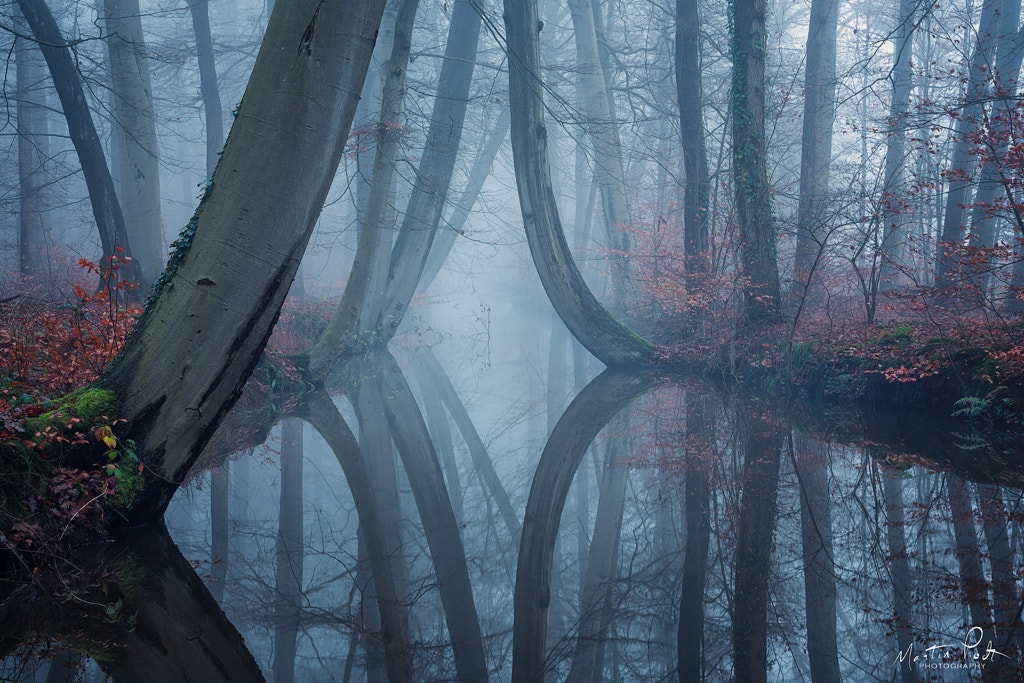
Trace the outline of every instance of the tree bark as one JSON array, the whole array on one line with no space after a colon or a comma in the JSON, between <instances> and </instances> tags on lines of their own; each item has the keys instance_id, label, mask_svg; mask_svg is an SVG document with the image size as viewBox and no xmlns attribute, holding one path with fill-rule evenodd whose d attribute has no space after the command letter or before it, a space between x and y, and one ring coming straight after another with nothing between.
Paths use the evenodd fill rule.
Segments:
<instances>
[{"instance_id":1,"label":"tree bark","mask_svg":"<svg viewBox=\"0 0 1024 683\"><path fill-rule=\"evenodd\" d=\"M607 365L634 365L651 363L655 356L654 346L631 331L609 314L598 302L585 283L573 260L563 232L551 183L540 73L539 32L540 24L536 0L505 0L505 20L509 66L512 145L517 186L525 229L532 257L545 290L552 304L570 331L590 352Z\"/></svg>"},{"instance_id":2,"label":"tree bark","mask_svg":"<svg viewBox=\"0 0 1024 683\"><path fill-rule=\"evenodd\" d=\"M404 106L407 67L410 55L412 35L419 0L402 0L396 16L392 49L386 68L386 75L381 96L381 107L371 181L356 253L345 290L334 314L310 353L309 373L315 382L322 382L349 345L357 339L366 345L380 345L376 318L382 304L376 298L386 285L387 267L391 247L390 234L385 225L390 209Z\"/></svg>"},{"instance_id":3,"label":"tree bark","mask_svg":"<svg viewBox=\"0 0 1024 683\"><path fill-rule=\"evenodd\" d=\"M157 519L257 363L273 327L340 160L380 20L383 2L301 0L276 6L220 164L193 220L184 230L170 264L129 342L97 383L117 394L124 423L119 436L133 439L145 469L146 487L126 514L133 523Z\"/></svg>"},{"instance_id":4,"label":"tree bark","mask_svg":"<svg viewBox=\"0 0 1024 683\"><path fill-rule=\"evenodd\" d=\"M912 65L912 34L916 26L914 20L918 5L914 0L900 0L899 11L894 39L894 63L892 73L893 88L888 120L888 135L886 141L882 209L882 256L878 287L883 292L888 292L896 289L903 244L900 196L903 190L902 183L905 152L905 130L910 98Z\"/></svg>"},{"instance_id":5,"label":"tree bark","mask_svg":"<svg viewBox=\"0 0 1024 683\"><path fill-rule=\"evenodd\" d=\"M983 0L979 27L971 61L968 66L967 83L960 112L956 119L954 138L955 142L950 168L952 172L962 173L964 177L951 180L947 190L941 242L947 246L940 246L940 256L936 262L935 284L938 289L960 286L962 256L956 248L965 245L965 237L969 227L967 219L974 183L974 174L977 164L973 135L981 122L984 113L982 100L986 90L986 84L992 76L1003 0Z\"/></svg>"},{"instance_id":6,"label":"tree bark","mask_svg":"<svg viewBox=\"0 0 1024 683\"><path fill-rule=\"evenodd\" d=\"M893 620L897 638L898 652L902 654L912 650L914 639L912 630L913 620L911 604L911 593L913 585L904 531L905 521L902 487L902 481L892 472L882 471L883 497L887 515L886 532L889 551L894 601ZM899 675L903 683L915 683L918 679L917 668L909 662L899 664Z\"/></svg>"},{"instance_id":7,"label":"tree bark","mask_svg":"<svg viewBox=\"0 0 1024 683\"><path fill-rule=\"evenodd\" d=\"M224 458L222 462L210 472L211 559L210 580L210 591L219 604L223 604L229 563L229 499L230 459Z\"/></svg>"},{"instance_id":8,"label":"tree bark","mask_svg":"<svg viewBox=\"0 0 1024 683\"><path fill-rule=\"evenodd\" d=\"M740 273L744 277L741 326L756 329L778 322L780 312L780 287L777 259L776 236L771 207L771 187L768 182L765 122L765 106L766 0L736 0L731 4L733 33L732 42L733 71L731 88L733 160L737 220L740 238Z\"/></svg>"}]
</instances>

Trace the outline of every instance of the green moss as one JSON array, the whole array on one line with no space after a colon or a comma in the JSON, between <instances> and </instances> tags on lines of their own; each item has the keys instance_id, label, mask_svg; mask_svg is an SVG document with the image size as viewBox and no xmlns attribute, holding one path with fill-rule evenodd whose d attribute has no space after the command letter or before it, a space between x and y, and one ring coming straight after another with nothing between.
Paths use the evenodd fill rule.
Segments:
<instances>
[{"instance_id":1,"label":"green moss","mask_svg":"<svg viewBox=\"0 0 1024 683\"><path fill-rule=\"evenodd\" d=\"M118 485L118 492L108 498L109 505L116 509L124 509L130 507L136 497L143 489L145 484L145 480L141 473L134 469L128 468L119 468Z\"/></svg>"},{"instance_id":2,"label":"green moss","mask_svg":"<svg viewBox=\"0 0 1024 683\"><path fill-rule=\"evenodd\" d=\"M51 427L61 434L95 425L101 421L105 423L114 420L118 411L118 402L116 394L111 391L88 387L84 387L55 400L51 410L37 417L26 420L26 426L29 433L41 432ZM73 429L68 429L70 423Z\"/></svg>"}]
</instances>

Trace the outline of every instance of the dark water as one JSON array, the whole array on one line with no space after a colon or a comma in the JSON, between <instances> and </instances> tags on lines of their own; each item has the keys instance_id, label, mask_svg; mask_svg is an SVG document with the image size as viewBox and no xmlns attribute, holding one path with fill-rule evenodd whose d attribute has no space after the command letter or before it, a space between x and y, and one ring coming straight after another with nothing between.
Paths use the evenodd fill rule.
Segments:
<instances>
[{"instance_id":1,"label":"dark water","mask_svg":"<svg viewBox=\"0 0 1024 683\"><path fill-rule=\"evenodd\" d=\"M411 364L406 373L422 412L411 412L398 380L370 370L361 374L354 405L337 400L373 465L354 496L339 460L314 428L293 418L276 427L266 445L231 457L217 472L197 475L167 510L167 529L142 530L71 559L65 594L25 586L2 604L3 680L172 680L381 681L404 666L413 680L575 680L967 681L1021 679L1022 507L1016 447L970 425L893 416L815 415L817 407L771 407L757 398L727 396L699 382L604 373L568 402L538 390L526 401L470 391L454 398L427 369ZM374 580L387 565L395 592L390 612L403 633L383 637ZM379 512L371 540L360 532L358 507L373 504ZM432 480L444 474L450 507L440 502ZM436 453L423 442L420 423L430 430Z\"/></svg>"}]
</instances>

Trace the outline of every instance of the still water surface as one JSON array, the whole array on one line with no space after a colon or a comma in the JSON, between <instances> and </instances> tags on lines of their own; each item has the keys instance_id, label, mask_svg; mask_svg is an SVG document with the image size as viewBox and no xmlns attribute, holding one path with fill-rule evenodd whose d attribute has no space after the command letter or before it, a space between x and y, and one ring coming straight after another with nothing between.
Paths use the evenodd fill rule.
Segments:
<instances>
[{"instance_id":1,"label":"still water surface","mask_svg":"<svg viewBox=\"0 0 1024 683\"><path fill-rule=\"evenodd\" d=\"M325 441L323 419L285 419L263 445L234 455L181 490L166 514L167 529L140 530L100 549L84 549L76 571L97 573L103 596L76 627L74 594L54 603L28 588L3 618L5 658L0 681L168 680L383 681L408 675L412 680L808 681L1021 680L1022 528L1019 452L968 425L932 420L829 415L828 425L809 407L774 406L754 397L728 396L698 381L661 379L605 372L564 402L546 392L495 411L485 398L462 399L432 360L403 364L420 409L414 412L386 372L366 368L348 399L336 400L370 467L356 490L339 462L340 434ZM378 518L360 530L360 511L370 504Z\"/></svg>"}]
</instances>

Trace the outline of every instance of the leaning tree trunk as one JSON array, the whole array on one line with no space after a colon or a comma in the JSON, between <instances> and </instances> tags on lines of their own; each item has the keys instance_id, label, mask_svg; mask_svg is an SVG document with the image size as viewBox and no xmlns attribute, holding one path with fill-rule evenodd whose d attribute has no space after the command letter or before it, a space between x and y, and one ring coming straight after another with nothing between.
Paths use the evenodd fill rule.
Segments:
<instances>
[{"instance_id":1,"label":"leaning tree trunk","mask_svg":"<svg viewBox=\"0 0 1024 683\"><path fill-rule=\"evenodd\" d=\"M104 256L113 257L121 248L124 257L132 257L132 252L122 212L100 141L93 122L75 60L54 18L44 0L18 0L18 4L44 55L68 125L69 135L76 150L87 186ZM144 282L143 272L136 261L128 260L122 267L119 274L122 280L140 283Z\"/></svg>"},{"instance_id":2,"label":"leaning tree trunk","mask_svg":"<svg viewBox=\"0 0 1024 683\"><path fill-rule=\"evenodd\" d=\"M606 365L632 365L649 363L655 358L655 347L625 327L602 307L587 286L574 262L564 235L551 182L542 92L539 41L540 23L536 0L504 0L510 82L511 134L516 180L526 235L532 257L545 290L555 309L572 334L592 353Z\"/></svg>"},{"instance_id":3,"label":"leaning tree trunk","mask_svg":"<svg viewBox=\"0 0 1024 683\"><path fill-rule=\"evenodd\" d=\"M765 125L765 108L766 0L736 0L732 4L732 43L733 71L731 88L733 159L737 220L739 226L742 285L742 325L755 329L777 322L780 312L780 292L775 231L772 218L771 193L767 172L767 149Z\"/></svg>"},{"instance_id":4,"label":"leaning tree trunk","mask_svg":"<svg viewBox=\"0 0 1024 683\"><path fill-rule=\"evenodd\" d=\"M189 8L195 36L200 78L200 90L206 118L206 179L212 178L224 141L224 131L222 105L218 86L208 7L208 0L189 0Z\"/></svg>"},{"instance_id":5,"label":"leaning tree trunk","mask_svg":"<svg viewBox=\"0 0 1024 683\"><path fill-rule=\"evenodd\" d=\"M274 606L274 647L273 670L275 683L292 683L295 679L296 640L300 628L303 599L303 564L305 548L303 520L303 422L296 418L288 418L281 425L281 474L278 535L276 545L275 597Z\"/></svg>"},{"instance_id":6,"label":"leaning tree trunk","mask_svg":"<svg viewBox=\"0 0 1024 683\"><path fill-rule=\"evenodd\" d=\"M137 260L147 282L154 281L163 267L163 250L160 185L156 127L151 80L138 0L107 0L102 9L105 16L100 18L108 30L107 41L112 81L112 85L120 183L120 199L133 257Z\"/></svg>"},{"instance_id":7,"label":"leaning tree trunk","mask_svg":"<svg viewBox=\"0 0 1024 683\"><path fill-rule=\"evenodd\" d=\"M193 220L185 228L156 293L125 348L96 384L117 394L124 426L118 431L123 438L132 438L145 468L146 486L126 514L133 523L157 519L220 421L233 404L260 357L288 291L338 165L366 72L384 2L297 0L275 8L219 166Z\"/></svg>"}]
</instances>

